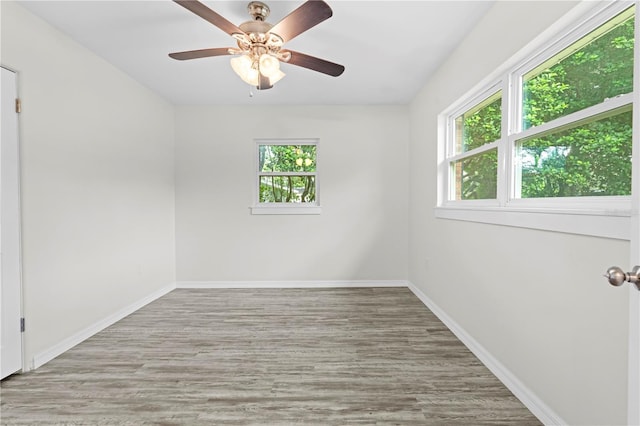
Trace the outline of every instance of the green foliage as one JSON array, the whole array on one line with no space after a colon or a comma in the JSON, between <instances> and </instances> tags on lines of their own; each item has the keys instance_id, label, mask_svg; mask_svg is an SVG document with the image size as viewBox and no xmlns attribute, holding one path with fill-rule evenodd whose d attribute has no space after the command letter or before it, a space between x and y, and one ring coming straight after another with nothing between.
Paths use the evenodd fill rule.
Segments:
<instances>
[{"instance_id":1,"label":"green foliage","mask_svg":"<svg viewBox=\"0 0 640 426\"><path fill-rule=\"evenodd\" d=\"M597 104L621 94L630 93L633 89L633 61L634 19L628 19L553 65L531 76L525 76L523 87L523 128L532 127ZM556 56L560 59L567 54L563 52Z\"/></svg>"},{"instance_id":2,"label":"green foliage","mask_svg":"<svg viewBox=\"0 0 640 426\"><path fill-rule=\"evenodd\" d=\"M458 120L462 121L462 153L496 141L501 137L501 106L502 102L501 95L501 91L496 94L497 99L493 100L494 97L490 98L485 106L483 105L476 111L462 115Z\"/></svg>"},{"instance_id":3,"label":"green foliage","mask_svg":"<svg viewBox=\"0 0 640 426\"><path fill-rule=\"evenodd\" d=\"M463 200L480 199L492 199L496 198L497 192L497 148L483 153L470 157L460 161L457 166L461 167L461 171L462 179L459 198Z\"/></svg>"},{"instance_id":4,"label":"green foliage","mask_svg":"<svg viewBox=\"0 0 640 426\"><path fill-rule=\"evenodd\" d=\"M546 70L524 84L523 91L523 119L524 123L523 127L524 129L542 124L555 118L562 115L569 107L567 92L570 87L566 82L566 74L563 68L554 66L555 70Z\"/></svg>"},{"instance_id":5,"label":"green foliage","mask_svg":"<svg viewBox=\"0 0 640 426\"><path fill-rule=\"evenodd\" d=\"M316 145L259 145L259 171L264 172L315 172L316 168Z\"/></svg>"},{"instance_id":6,"label":"green foliage","mask_svg":"<svg viewBox=\"0 0 640 426\"><path fill-rule=\"evenodd\" d=\"M306 203L315 202L316 196L315 176L311 174L294 175L289 173L312 173L316 171L316 145L259 145L259 171L274 174L260 176L260 189L259 202L264 203Z\"/></svg>"},{"instance_id":7,"label":"green foliage","mask_svg":"<svg viewBox=\"0 0 640 426\"><path fill-rule=\"evenodd\" d=\"M522 198L537 197L562 197L608 195L629 195L631 191L631 156L632 134L631 111L626 111L615 116L593 121L558 133L526 141L521 145L522 181L521 194ZM604 100L633 91L634 18L621 23L547 69L526 80L523 90L523 124L525 128L532 127L600 103Z\"/></svg>"},{"instance_id":8,"label":"green foliage","mask_svg":"<svg viewBox=\"0 0 640 426\"><path fill-rule=\"evenodd\" d=\"M458 152L465 152L496 141L501 138L501 109L502 101L501 92L498 92L483 102L477 107L459 117L456 121L457 126L461 131L461 139L458 143ZM475 199L487 199L496 198L497 188L497 150L490 151L464 159L456 164L456 171L459 175L459 186L457 190L456 198L464 200Z\"/></svg>"},{"instance_id":9,"label":"green foliage","mask_svg":"<svg viewBox=\"0 0 640 426\"><path fill-rule=\"evenodd\" d=\"M564 197L606 195L629 195L631 191L631 177L632 113L627 107L612 116L599 117L575 127L521 142L520 149L521 175L521 194L522 198L541 197ZM545 66L537 69L524 77L523 89L523 128L527 129L603 102L608 98L633 92L634 18L630 17L606 31L595 32L585 38L590 40L582 45L577 44L560 53ZM458 199L496 198L489 189L495 188L496 161L475 156L463 161ZM497 139L496 134L501 119L500 108L490 105L463 118L464 146L472 149Z\"/></svg>"},{"instance_id":10,"label":"green foliage","mask_svg":"<svg viewBox=\"0 0 640 426\"><path fill-rule=\"evenodd\" d=\"M632 119L631 110L620 114L547 136L526 141L521 145L522 173L522 197L560 197L614 195L629 195L631 191L631 153Z\"/></svg>"},{"instance_id":11,"label":"green foliage","mask_svg":"<svg viewBox=\"0 0 640 426\"><path fill-rule=\"evenodd\" d=\"M314 176L261 176L260 183L260 202L265 203L276 202L299 203L307 203L315 201L315 180Z\"/></svg>"}]
</instances>

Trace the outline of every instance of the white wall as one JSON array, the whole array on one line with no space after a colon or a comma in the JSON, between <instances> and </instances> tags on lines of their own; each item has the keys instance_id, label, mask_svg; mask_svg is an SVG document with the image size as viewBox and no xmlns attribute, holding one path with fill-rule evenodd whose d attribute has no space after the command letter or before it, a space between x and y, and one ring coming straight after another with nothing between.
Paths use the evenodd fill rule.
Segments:
<instances>
[{"instance_id":1,"label":"white wall","mask_svg":"<svg viewBox=\"0 0 640 426\"><path fill-rule=\"evenodd\" d=\"M433 209L436 201L436 115L572 7L564 2L498 2L474 31L426 85L411 106L364 107L173 107L14 3L2 1L2 64L18 71L24 109L21 118L25 315L27 319L26 350L29 359L99 320L177 280L182 281L311 280L411 280L569 424L621 424L625 422L627 306L625 292L609 289L601 275L607 266L628 260L628 242L464 222L434 219ZM317 216L252 216L248 210L252 202L254 138L301 138L320 137L322 214ZM175 222L174 217L174 134L176 145Z\"/></svg>"},{"instance_id":2,"label":"white wall","mask_svg":"<svg viewBox=\"0 0 640 426\"><path fill-rule=\"evenodd\" d=\"M176 231L178 281L309 280L374 280L407 279L408 115L408 107L319 107L178 107L176 115ZM255 145L254 138L320 138L319 153L321 215L289 216L262 216L249 214L253 194Z\"/></svg>"},{"instance_id":3,"label":"white wall","mask_svg":"<svg viewBox=\"0 0 640 426\"><path fill-rule=\"evenodd\" d=\"M24 107L21 116L23 240L23 267L24 315L26 319L25 349L27 361L73 335L125 307L174 282L175 278L174 248L173 109L171 105L63 34L14 3L1 1L1 64L18 72L19 92Z\"/></svg>"},{"instance_id":4,"label":"white wall","mask_svg":"<svg viewBox=\"0 0 640 426\"><path fill-rule=\"evenodd\" d=\"M497 2L486 16L426 85L411 105L410 254L409 279L491 353L562 419L570 424L624 424L626 419L627 313L626 292L611 288L601 276L608 266L627 262L629 242L450 220L435 219L433 209L436 204L436 116L571 8L571 2Z\"/></svg>"}]
</instances>

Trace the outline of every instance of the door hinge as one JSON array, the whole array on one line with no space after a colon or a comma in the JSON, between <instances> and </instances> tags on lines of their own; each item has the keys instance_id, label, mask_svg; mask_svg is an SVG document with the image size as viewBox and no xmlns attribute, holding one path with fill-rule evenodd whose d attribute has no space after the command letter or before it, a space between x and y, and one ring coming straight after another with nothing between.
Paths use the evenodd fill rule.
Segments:
<instances>
[{"instance_id":1,"label":"door hinge","mask_svg":"<svg viewBox=\"0 0 640 426\"><path fill-rule=\"evenodd\" d=\"M20 330L21 332L25 332L25 318L23 317L21 318L20 319Z\"/></svg>"},{"instance_id":2,"label":"door hinge","mask_svg":"<svg viewBox=\"0 0 640 426\"><path fill-rule=\"evenodd\" d=\"M18 98L16 98L15 101L15 112L17 113L21 113L21 100Z\"/></svg>"}]
</instances>

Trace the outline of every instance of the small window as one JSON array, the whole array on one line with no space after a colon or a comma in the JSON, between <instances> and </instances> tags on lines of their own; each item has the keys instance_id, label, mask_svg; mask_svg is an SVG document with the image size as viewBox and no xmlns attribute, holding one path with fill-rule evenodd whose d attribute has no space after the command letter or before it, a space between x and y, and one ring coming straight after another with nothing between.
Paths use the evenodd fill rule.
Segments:
<instances>
[{"instance_id":1,"label":"small window","mask_svg":"<svg viewBox=\"0 0 640 426\"><path fill-rule=\"evenodd\" d=\"M256 202L252 213L267 214L300 214L319 213L318 174L318 141L314 139L308 140L257 140Z\"/></svg>"},{"instance_id":2,"label":"small window","mask_svg":"<svg viewBox=\"0 0 640 426\"><path fill-rule=\"evenodd\" d=\"M455 119L456 131L455 129L456 150L456 154L469 151L489 143L497 141L501 136L501 103L502 99L500 90L498 92L476 105L459 116Z\"/></svg>"},{"instance_id":3,"label":"small window","mask_svg":"<svg viewBox=\"0 0 640 426\"><path fill-rule=\"evenodd\" d=\"M455 189L455 200L461 200L486 199L495 199L497 195L497 149L493 149L488 151L453 162L453 171L456 184Z\"/></svg>"},{"instance_id":4,"label":"small window","mask_svg":"<svg viewBox=\"0 0 640 426\"><path fill-rule=\"evenodd\" d=\"M453 118L453 145L450 149L451 154L449 161L451 176L450 180L454 184L451 190L450 199L461 200L495 199L497 195L497 143L501 136L501 127L502 115L501 108L502 100L501 91L497 91Z\"/></svg>"}]
</instances>

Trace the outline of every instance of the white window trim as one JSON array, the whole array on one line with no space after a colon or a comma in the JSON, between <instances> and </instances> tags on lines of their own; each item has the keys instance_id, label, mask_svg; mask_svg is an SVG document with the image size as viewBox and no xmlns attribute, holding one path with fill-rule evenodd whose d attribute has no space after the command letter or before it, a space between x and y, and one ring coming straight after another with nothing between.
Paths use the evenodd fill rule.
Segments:
<instances>
[{"instance_id":1,"label":"white window trim","mask_svg":"<svg viewBox=\"0 0 640 426\"><path fill-rule=\"evenodd\" d=\"M637 116L639 108L637 93L640 89L634 86L634 93L617 97L590 108L516 134L519 124L515 122L517 114L509 117L504 111L511 105L518 105L519 90L513 90L521 76L537 64L546 60L634 4L630 2L620 1L594 7L592 3L587 1L577 7L466 94L457 102L438 116L438 193L434 217L593 236L625 240L629 239L631 208L630 196L614 197L585 197L546 199L520 199L509 193L509 180L516 178L514 160L515 141L540 133L565 121L595 115L631 104ZM450 200L449 165L454 157L449 155L450 119L497 90L503 90L503 135L507 133L507 140L498 140L498 178L497 198L490 200ZM639 149L638 130L634 128L633 151ZM640 34L635 34L637 47ZM636 20L640 13L636 8Z\"/></svg>"},{"instance_id":2,"label":"white window trim","mask_svg":"<svg viewBox=\"0 0 640 426\"><path fill-rule=\"evenodd\" d=\"M321 214L322 210L320 203L320 181L319 176L320 158L319 138L291 139L267 139L261 138L255 140L255 147L254 164L253 168L255 173L253 181L253 204L250 209L252 215L317 215ZM259 170L259 145L316 145L316 169L315 174L316 195L316 199L315 203L259 203L259 180L261 174ZM296 172L290 174L299 175L301 174Z\"/></svg>"}]
</instances>

